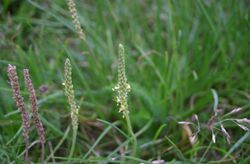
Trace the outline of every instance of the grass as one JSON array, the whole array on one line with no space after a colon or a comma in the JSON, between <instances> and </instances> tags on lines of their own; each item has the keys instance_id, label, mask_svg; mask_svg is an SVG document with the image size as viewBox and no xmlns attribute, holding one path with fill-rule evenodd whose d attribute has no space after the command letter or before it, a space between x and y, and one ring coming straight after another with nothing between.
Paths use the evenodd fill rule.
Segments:
<instances>
[{"instance_id":1,"label":"grass","mask_svg":"<svg viewBox=\"0 0 250 164\"><path fill-rule=\"evenodd\" d=\"M143 0L133 1L125 0L75 1L82 27L86 36L85 43L78 37L71 20L66 1L57 0L51 1L44 1L22 0L18 1L4 0L0 6L0 132L0 157L3 163L21 162L25 145L22 139L21 122L20 115L12 98L12 94L6 72L8 64L16 65L20 80L21 89L26 87L21 75L22 68L28 68L35 88L37 92L39 112L46 131L45 159L49 162L66 162L70 160L80 163L125 163L129 161L147 163L157 159L162 159L171 163L183 162L188 163L249 163L249 132L243 130L234 123L229 121L225 122L225 128L231 136L231 144L227 143L226 139L220 131L219 126L215 127L216 143L212 143L211 133L207 126L210 119L214 114L215 105L224 112L216 121L231 118L250 118L250 99L249 16L249 2L244 0L240 1L236 0L206 1L201 0L179 1L172 0L166 1L162 0L152 1ZM117 81L118 47L119 42L124 45L126 53L126 73L131 89L129 96L130 119L137 139L137 156L132 156L130 145L133 139L128 133L126 122L118 111L112 89ZM72 139L69 128L71 123L69 106L63 92L64 70L64 62L66 58L70 59L72 66L74 88L77 102L80 106L79 115L79 122L74 157L68 158L70 151ZM198 115L201 126L201 130L194 145L190 144L185 129L177 122L182 121L196 122L191 119L194 114ZM37 136L32 125L30 155L31 161L39 162L40 145L36 143ZM238 107L242 107L242 111L224 118L223 115ZM40 92L42 84L48 88L46 92ZM23 89L22 94L27 101L28 93ZM190 131L195 132L195 127L188 125Z\"/></svg>"}]
</instances>

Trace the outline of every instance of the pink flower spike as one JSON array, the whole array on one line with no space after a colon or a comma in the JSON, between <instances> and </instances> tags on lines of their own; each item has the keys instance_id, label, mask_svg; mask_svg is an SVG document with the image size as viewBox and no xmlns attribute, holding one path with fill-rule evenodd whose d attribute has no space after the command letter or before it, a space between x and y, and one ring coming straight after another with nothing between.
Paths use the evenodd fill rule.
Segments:
<instances>
[{"instance_id":1,"label":"pink flower spike","mask_svg":"<svg viewBox=\"0 0 250 164\"><path fill-rule=\"evenodd\" d=\"M246 131L249 131L249 129L245 126L237 123L238 126L242 129Z\"/></svg>"},{"instance_id":2,"label":"pink flower spike","mask_svg":"<svg viewBox=\"0 0 250 164\"><path fill-rule=\"evenodd\" d=\"M250 119L244 118L242 119L237 119L235 120L239 123L245 123L250 124Z\"/></svg>"},{"instance_id":3,"label":"pink flower spike","mask_svg":"<svg viewBox=\"0 0 250 164\"><path fill-rule=\"evenodd\" d=\"M183 125L189 125L193 123L186 121L181 121L177 123Z\"/></svg>"},{"instance_id":4,"label":"pink flower spike","mask_svg":"<svg viewBox=\"0 0 250 164\"><path fill-rule=\"evenodd\" d=\"M241 111L243 109L241 108L235 108L237 109L233 109L230 113L229 111L228 115L236 113Z\"/></svg>"},{"instance_id":5,"label":"pink flower spike","mask_svg":"<svg viewBox=\"0 0 250 164\"><path fill-rule=\"evenodd\" d=\"M228 144L230 144L230 136L224 127L223 124L220 124L221 129L223 133L226 137Z\"/></svg>"}]
</instances>

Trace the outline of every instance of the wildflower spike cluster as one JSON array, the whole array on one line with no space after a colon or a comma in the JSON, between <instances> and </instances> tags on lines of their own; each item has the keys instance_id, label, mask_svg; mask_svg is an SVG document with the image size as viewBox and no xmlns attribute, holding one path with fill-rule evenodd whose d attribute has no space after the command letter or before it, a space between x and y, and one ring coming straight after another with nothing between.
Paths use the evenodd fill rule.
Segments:
<instances>
[{"instance_id":1,"label":"wildflower spike cluster","mask_svg":"<svg viewBox=\"0 0 250 164\"><path fill-rule=\"evenodd\" d=\"M80 24L79 19L75 5L74 0L68 0L68 7L71 14L71 15L73 22L74 25L76 30L79 35L79 37L83 40L85 40L85 36L82 29Z\"/></svg>"},{"instance_id":2,"label":"wildflower spike cluster","mask_svg":"<svg viewBox=\"0 0 250 164\"><path fill-rule=\"evenodd\" d=\"M21 95L18 79L17 73L16 71L16 67L9 64L8 67L8 71L7 69L9 80L10 80L10 84L12 88L13 93L13 97L16 103L16 105L21 113L22 117L23 130L23 134L24 140L26 144L26 155L25 159L27 163L28 159L28 150L29 140L29 136L30 122L28 113L25 109L24 101L22 96Z\"/></svg>"},{"instance_id":3,"label":"wildflower spike cluster","mask_svg":"<svg viewBox=\"0 0 250 164\"><path fill-rule=\"evenodd\" d=\"M72 125L74 130L77 130L78 124L78 116L79 106L77 106L75 100L73 87L71 73L72 75L71 69L72 71L70 60L68 59L66 59L65 64L65 80L63 85L65 86L65 93L68 99L69 105L70 103L71 113Z\"/></svg>"},{"instance_id":4,"label":"wildflower spike cluster","mask_svg":"<svg viewBox=\"0 0 250 164\"><path fill-rule=\"evenodd\" d=\"M117 95L116 100L119 107L120 107L119 112L122 112L124 117L129 113L128 108L127 98L131 88L130 89L130 85L127 82L125 67L125 53L124 48L122 44L119 44L119 50L118 67L118 83L113 90L117 91Z\"/></svg>"},{"instance_id":5,"label":"wildflower spike cluster","mask_svg":"<svg viewBox=\"0 0 250 164\"><path fill-rule=\"evenodd\" d=\"M29 100L30 98L31 106L32 116L35 123L35 125L39 135L41 144L45 144L45 133L44 128L39 116L37 109L37 100L35 91L34 87L30 78L29 70L28 69L24 69L23 71L24 77L26 84L27 87L29 91L30 95Z\"/></svg>"}]
</instances>

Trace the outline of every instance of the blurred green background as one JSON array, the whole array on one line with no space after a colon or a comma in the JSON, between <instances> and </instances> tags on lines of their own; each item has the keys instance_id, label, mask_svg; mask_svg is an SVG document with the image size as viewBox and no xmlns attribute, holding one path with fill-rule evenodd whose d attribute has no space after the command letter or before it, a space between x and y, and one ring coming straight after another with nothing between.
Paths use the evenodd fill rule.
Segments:
<instances>
[{"instance_id":1,"label":"blurred green background","mask_svg":"<svg viewBox=\"0 0 250 164\"><path fill-rule=\"evenodd\" d=\"M148 160L160 158L169 161L175 160L201 162L213 161L222 162L223 157L229 152L228 160L247 161L246 155L250 153L248 137L231 152L231 147L247 133L232 122L225 125L231 137L232 144L227 144L222 132L217 129L217 144L211 144L211 133L207 127L208 121L212 117L215 101L211 89L217 92L219 102L218 109L222 109L223 115L238 107L243 107L242 111L232 116L234 118L249 118L250 114L250 23L249 18L250 2L246 0L169 0L133 0L75 0L78 11L80 21L86 36L86 42L80 40L74 28L66 1L58 0L1 0L0 5L0 145L0 158L6 161L21 160L18 156L22 153L24 145L20 131L21 118L14 103L6 72L7 64L16 65L23 95L28 106L28 94L24 84L22 73L23 68L30 69L31 78L37 91L39 110L46 129L47 143L51 143L52 147L56 146L70 124L69 106L63 92L63 80L64 62L66 58L70 58L73 66L73 81L77 100L81 107L79 116L80 124L76 156L82 157L90 148L108 125L96 118L110 122L117 122L119 128L127 132L125 122L118 111L112 90L117 81L117 60L118 44L122 43L125 47L128 80L132 89L129 96L129 107L131 120L136 133L147 125L146 130L138 137L139 145L154 143L141 149L138 158ZM107 157L122 142L127 139L113 128L94 149L98 154L92 153L90 157ZM197 144L191 146L185 138L185 130L176 122L185 120L191 121L194 114L198 115L201 126ZM70 143L70 134L55 154L57 161L64 161L58 157L65 157L68 151L67 147ZM38 161L39 144L32 148L31 160ZM35 141L37 137L35 131L31 132L31 140ZM47 145L46 155L51 154ZM160 145L152 141L159 140ZM118 156L119 152L112 153ZM176 144L177 148L169 140ZM193 127L189 128L194 132Z\"/></svg>"}]
</instances>

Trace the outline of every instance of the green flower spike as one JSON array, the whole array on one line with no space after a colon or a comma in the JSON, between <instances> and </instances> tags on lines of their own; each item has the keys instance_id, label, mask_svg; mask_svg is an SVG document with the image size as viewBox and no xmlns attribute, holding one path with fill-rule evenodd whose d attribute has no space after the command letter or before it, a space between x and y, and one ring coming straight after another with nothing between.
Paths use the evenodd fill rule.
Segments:
<instances>
[{"instance_id":1,"label":"green flower spike","mask_svg":"<svg viewBox=\"0 0 250 164\"><path fill-rule=\"evenodd\" d=\"M124 48L122 44L119 44L119 50L118 67L118 84L112 89L117 92L116 102L119 107L119 112L122 112L123 114L123 118L129 113L127 99L129 91L130 93L131 88L129 84L128 85L126 76L125 67L125 53Z\"/></svg>"},{"instance_id":2,"label":"green flower spike","mask_svg":"<svg viewBox=\"0 0 250 164\"><path fill-rule=\"evenodd\" d=\"M72 125L74 130L77 130L78 126L78 116L79 106L76 105L74 93L72 79L71 75L72 75L71 69L72 71L70 60L68 59L66 59L65 64L65 74L64 76L65 80L63 84L65 87L65 93L68 99L69 105L70 103L71 113Z\"/></svg>"}]
</instances>

